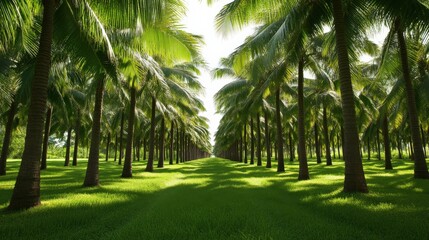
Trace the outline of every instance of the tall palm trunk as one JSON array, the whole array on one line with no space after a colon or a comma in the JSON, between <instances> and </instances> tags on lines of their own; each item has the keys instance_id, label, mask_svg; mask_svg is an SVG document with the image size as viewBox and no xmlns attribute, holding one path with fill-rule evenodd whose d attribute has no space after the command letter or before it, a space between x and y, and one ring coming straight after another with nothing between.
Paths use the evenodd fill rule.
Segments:
<instances>
[{"instance_id":1,"label":"tall palm trunk","mask_svg":"<svg viewBox=\"0 0 429 240\"><path fill-rule=\"evenodd\" d=\"M31 84L31 93L26 133L24 150L20 167L10 203L8 208L13 210L26 209L40 204L40 162L43 127L45 116L47 97L48 78L51 65L51 55L53 28L53 18L55 10L55 1L47 0L43 0L43 6L44 4L42 27L40 42L35 68L33 80Z\"/></svg>"},{"instance_id":2,"label":"tall palm trunk","mask_svg":"<svg viewBox=\"0 0 429 240\"><path fill-rule=\"evenodd\" d=\"M397 36L399 45L399 50L404 80L405 80L405 85L407 97L407 103L410 122L411 138L412 138L414 158L414 178L429 179L429 174L422 146L422 142L421 137L419 131L419 122L416 105L415 95L412 82L408 60L408 56L406 44L405 39L401 25L400 20L397 20L396 25Z\"/></svg>"},{"instance_id":3,"label":"tall palm trunk","mask_svg":"<svg viewBox=\"0 0 429 240\"><path fill-rule=\"evenodd\" d=\"M316 152L316 160L319 165L321 162L321 155L319 136L319 129L318 124L316 119L316 121L314 127L315 144Z\"/></svg>"},{"instance_id":4,"label":"tall palm trunk","mask_svg":"<svg viewBox=\"0 0 429 240\"><path fill-rule=\"evenodd\" d=\"M50 129L51 122L52 116L52 107L48 107L46 115L45 125L44 132L43 145L42 150L41 169L41 170L45 170L47 167L47 154L49 141Z\"/></svg>"},{"instance_id":5,"label":"tall palm trunk","mask_svg":"<svg viewBox=\"0 0 429 240\"><path fill-rule=\"evenodd\" d=\"M163 168L164 166L164 155L165 151L164 147L165 129L165 120L163 117L161 120L161 126L159 138L159 146L160 152L159 156L158 163L157 167L159 168Z\"/></svg>"},{"instance_id":6,"label":"tall palm trunk","mask_svg":"<svg viewBox=\"0 0 429 240\"><path fill-rule=\"evenodd\" d=\"M6 175L6 163L9 152L9 149L12 136L13 125L13 121L17 111L18 103L15 99L11 104L8 112L8 116L7 123L6 122L4 137L2 149L0 160L0 176L2 175Z\"/></svg>"},{"instance_id":7,"label":"tall palm trunk","mask_svg":"<svg viewBox=\"0 0 429 240\"><path fill-rule=\"evenodd\" d=\"M119 144L119 156L118 165L120 165L122 164L123 152L123 143L124 121L124 117L125 115L124 110L122 110L121 115L120 131Z\"/></svg>"},{"instance_id":8,"label":"tall palm trunk","mask_svg":"<svg viewBox=\"0 0 429 240\"><path fill-rule=\"evenodd\" d=\"M150 136L149 141L149 153L147 165L145 171L152 172L153 172L154 151L155 143L155 127L156 123L155 123L156 103L156 99L153 95L152 97L151 116Z\"/></svg>"},{"instance_id":9,"label":"tall palm trunk","mask_svg":"<svg viewBox=\"0 0 429 240\"><path fill-rule=\"evenodd\" d=\"M71 133L72 129L73 128L69 127L67 132L66 149L65 161L64 166L69 166L70 158L71 139Z\"/></svg>"},{"instance_id":10,"label":"tall palm trunk","mask_svg":"<svg viewBox=\"0 0 429 240\"><path fill-rule=\"evenodd\" d=\"M179 126L177 126L176 129L176 164L179 164L180 150L180 141Z\"/></svg>"},{"instance_id":11,"label":"tall palm trunk","mask_svg":"<svg viewBox=\"0 0 429 240\"><path fill-rule=\"evenodd\" d=\"M292 130L289 130L288 136L289 144L290 161L291 162L295 161L294 160L295 155L294 152L294 145L292 141Z\"/></svg>"},{"instance_id":12,"label":"tall palm trunk","mask_svg":"<svg viewBox=\"0 0 429 240\"><path fill-rule=\"evenodd\" d=\"M255 150L255 140L253 124L253 119L251 116L250 121L250 130L251 144L250 149L251 147L250 158L250 164L254 164Z\"/></svg>"},{"instance_id":13,"label":"tall palm trunk","mask_svg":"<svg viewBox=\"0 0 429 240\"><path fill-rule=\"evenodd\" d=\"M134 87L134 83L135 81L133 79L132 86L130 89L130 107L129 111L128 128L127 142L126 149L125 157L124 161L124 165L121 177L124 178L131 178L132 176L132 160L131 162L133 146L134 132L134 120L135 116L136 96L136 88Z\"/></svg>"},{"instance_id":14,"label":"tall palm trunk","mask_svg":"<svg viewBox=\"0 0 429 240\"><path fill-rule=\"evenodd\" d=\"M170 137L170 141L169 158L169 164L172 165L173 163L173 152L174 140L173 142L174 138L174 122L171 123Z\"/></svg>"},{"instance_id":15,"label":"tall palm trunk","mask_svg":"<svg viewBox=\"0 0 429 240\"><path fill-rule=\"evenodd\" d=\"M256 123L257 131L257 166L262 166L262 159L261 152L262 154L261 141L261 135L260 120L260 116L258 112L257 114L257 119Z\"/></svg>"},{"instance_id":16,"label":"tall palm trunk","mask_svg":"<svg viewBox=\"0 0 429 240\"><path fill-rule=\"evenodd\" d=\"M389 135L388 128L388 121L387 116L384 116L383 121L383 125L382 130L384 142L385 158L385 168L386 170L390 170L394 168L392 168L391 157L391 152Z\"/></svg>"},{"instance_id":17,"label":"tall palm trunk","mask_svg":"<svg viewBox=\"0 0 429 240\"><path fill-rule=\"evenodd\" d=\"M379 128L377 127L376 137L377 145L377 154L378 154L377 156L379 161L381 161L381 146L380 139Z\"/></svg>"},{"instance_id":18,"label":"tall palm trunk","mask_svg":"<svg viewBox=\"0 0 429 240\"><path fill-rule=\"evenodd\" d=\"M80 138L79 140L80 124L80 112L78 109L77 113L77 117L75 125L75 138L74 149L72 165L75 166L77 166L77 162L78 152L79 144Z\"/></svg>"},{"instance_id":19,"label":"tall palm trunk","mask_svg":"<svg viewBox=\"0 0 429 240\"><path fill-rule=\"evenodd\" d=\"M114 162L116 162L117 158L117 147L118 143L117 145L118 137L118 136L119 135L115 134L115 138L114 151Z\"/></svg>"},{"instance_id":20,"label":"tall palm trunk","mask_svg":"<svg viewBox=\"0 0 429 240\"><path fill-rule=\"evenodd\" d=\"M248 163L247 156L247 123L244 123L244 131L243 135L244 147L244 163Z\"/></svg>"},{"instance_id":21,"label":"tall palm trunk","mask_svg":"<svg viewBox=\"0 0 429 240\"><path fill-rule=\"evenodd\" d=\"M304 82L304 61L302 58L299 62L298 69L298 139L299 147L298 145L299 168L299 173L298 180L305 180L309 179L308 165L307 161L306 148L305 141L306 143L305 134L305 127L304 104L304 92L303 88Z\"/></svg>"},{"instance_id":22,"label":"tall palm trunk","mask_svg":"<svg viewBox=\"0 0 429 240\"><path fill-rule=\"evenodd\" d=\"M344 14L343 8L341 0L332 0L334 20L334 25L338 58L339 71L342 105L344 133L345 140L344 145L345 173L344 192L368 192L368 190L362 164L362 160L360 156L358 131L357 130L356 118L353 89L351 80L350 65L348 53L346 30Z\"/></svg>"},{"instance_id":23,"label":"tall palm trunk","mask_svg":"<svg viewBox=\"0 0 429 240\"><path fill-rule=\"evenodd\" d=\"M106 76L100 75L97 80L97 86L95 99L95 103L93 117L92 130L90 147L87 167L86 174L83 186L87 187L98 186L99 184L99 149L100 145L101 125L102 109L104 89L104 77Z\"/></svg>"},{"instance_id":24,"label":"tall palm trunk","mask_svg":"<svg viewBox=\"0 0 429 240\"><path fill-rule=\"evenodd\" d=\"M268 112L266 111L264 111L265 129L265 139L266 143L267 161L266 168L271 168L271 148L270 150L271 144L269 128L268 117Z\"/></svg>"},{"instance_id":25,"label":"tall palm trunk","mask_svg":"<svg viewBox=\"0 0 429 240\"><path fill-rule=\"evenodd\" d=\"M325 106L323 108L323 130L325 142L326 154L326 165L330 166L331 164L332 166L332 161L330 147L330 143L328 127L327 114L327 110ZM335 148L334 151L335 153Z\"/></svg>"},{"instance_id":26,"label":"tall palm trunk","mask_svg":"<svg viewBox=\"0 0 429 240\"><path fill-rule=\"evenodd\" d=\"M284 162L283 146L282 127L281 121L280 106L280 86L278 86L276 92L276 124L277 130L276 128L277 134L277 162L278 160L277 172L283 172L285 171Z\"/></svg>"},{"instance_id":27,"label":"tall palm trunk","mask_svg":"<svg viewBox=\"0 0 429 240\"><path fill-rule=\"evenodd\" d=\"M111 141L111 133L109 132L107 137L106 148L106 152L105 161L107 162L109 159L110 143Z\"/></svg>"}]
</instances>

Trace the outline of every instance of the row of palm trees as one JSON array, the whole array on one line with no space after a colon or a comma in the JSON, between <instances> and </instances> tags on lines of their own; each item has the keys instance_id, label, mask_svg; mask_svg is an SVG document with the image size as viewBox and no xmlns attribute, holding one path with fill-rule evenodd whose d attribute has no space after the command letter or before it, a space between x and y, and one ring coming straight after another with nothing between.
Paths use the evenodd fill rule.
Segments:
<instances>
[{"instance_id":1,"label":"row of palm trees","mask_svg":"<svg viewBox=\"0 0 429 240\"><path fill-rule=\"evenodd\" d=\"M163 167L165 140L169 139L169 160L172 164L174 153L178 162L204 157L210 149L207 119L199 115L205 108L197 96L203 88L197 80L198 68L204 65L199 49L202 43L201 37L183 31L178 24L185 11L184 2L173 0L80 1L66 0L46 0L38 1L24 0L2 2L0 8L4 21L0 22L1 87L4 112L8 115L4 137L0 168L0 174L6 174L6 161L12 133L19 118L18 126L27 125L21 164L12 197L8 208L12 210L29 208L40 204L40 170L47 167L47 153L49 136L66 137L66 147L65 166L69 165L72 140L72 132L74 132L74 149L72 165L76 165L79 145L87 145L89 149L87 169L83 185L88 187L99 186L99 161L101 141L105 139L107 161L112 138L115 138L115 146L119 148L119 163L123 162L122 177L132 177L132 156L140 156L140 149L144 147L144 155L148 152L146 171L153 171L156 144L158 149L158 167ZM164 137L169 127L168 138Z\"/></svg>"},{"instance_id":2,"label":"row of palm trees","mask_svg":"<svg viewBox=\"0 0 429 240\"><path fill-rule=\"evenodd\" d=\"M216 77L231 76L236 79L219 91L216 96L218 110L225 114L216 135L215 153L236 160L247 159L248 143L250 138L251 162L254 154L254 140L259 164L263 138L267 157L267 166L271 166L271 153L273 148L278 162L278 172L284 171L284 142L286 141L290 151L290 158L294 160L295 150L293 141L297 141L297 149L299 164L299 180L309 179L307 153L314 145L318 163L324 147L327 165L332 164L331 153L340 148L345 162L344 192L368 192L362 164L362 151L366 147L369 156L372 144L380 143L379 132L383 135L386 169L391 169L391 142L401 152L408 145L414 161L414 177L429 179L424 150L426 145L424 139L428 137L428 91L426 84L429 70L427 58L429 9L427 3L418 0L404 1L377 0L353 1L344 0L290 1L271 0L259 1L235 1L225 5L217 17L218 28L222 31L252 23L258 26L253 34L227 58L223 59L220 67L213 72ZM384 25L389 31L381 49L369 40L368 33L380 30ZM372 56L371 62L363 62L359 59L364 54ZM258 122L265 121L264 127ZM312 77L305 78L305 73Z\"/></svg>"}]
</instances>

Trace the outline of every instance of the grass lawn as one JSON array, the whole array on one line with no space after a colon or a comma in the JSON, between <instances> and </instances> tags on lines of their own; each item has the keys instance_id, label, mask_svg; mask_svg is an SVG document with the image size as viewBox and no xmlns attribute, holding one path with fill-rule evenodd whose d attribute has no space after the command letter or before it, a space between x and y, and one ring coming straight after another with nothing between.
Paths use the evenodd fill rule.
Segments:
<instances>
[{"instance_id":1,"label":"grass lawn","mask_svg":"<svg viewBox=\"0 0 429 240\"><path fill-rule=\"evenodd\" d=\"M365 170L370 193L352 195L342 193L343 175L343 163L338 160L331 166L317 165L311 159L309 165L312 180L297 182L298 162L286 164L286 173L278 174L274 165L272 169L236 163L216 158L210 158L158 169L153 173L143 172L143 163L133 163L134 179L120 179L122 168L111 162L100 162L100 188L82 188L86 165L85 161L80 161L78 167L62 167L63 160L48 160L48 169L42 172L41 194L42 206L18 213L0 212L0 239L129 239L326 239L429 239L429 180L415 180L412 176L412 162L393 160L395 171L385 171L381 161L365 161ZM19 164L18 160L9 160L8 165L8 175L0 177L0 208L4 209L8 205Z\"/></svg>"}]
</instances>

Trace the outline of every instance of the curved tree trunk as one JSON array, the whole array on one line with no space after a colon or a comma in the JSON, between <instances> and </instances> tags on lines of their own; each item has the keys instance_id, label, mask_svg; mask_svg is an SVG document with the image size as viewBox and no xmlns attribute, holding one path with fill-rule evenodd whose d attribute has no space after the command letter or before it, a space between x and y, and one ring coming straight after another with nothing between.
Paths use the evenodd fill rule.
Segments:
<instances>
[{"instance_id":1,"label":"curved tree trunk","mask_svg":"<svg viewBox=\"0 0 429 240\"><path fill-rule=\"evenodd\" d=\"M66 149L65 161L64 166L69 166L70 158L71 139L71 133L72 129L70 126L67 132Z\"/></svg>"},{"instance_id":2,"label":"curved tree trunk","mask_svg":"<svg viewBox=\"0 0 429 240\"><path fill-rule=\"evenodd\" d=\"M382 130L384 142L385 156L385 169L388 170L392 170L391 155L390 141L389 137L388 126L388 121L387 116L384 116L383 121L383 125Z\"/></svg>"},{"instance_id":3,"label":"curved tree trunk","mask_svg":"<svg viewBox=\"0 0 429 240\"><path fill-rule=\"evenodd\" d=\"M271 148L270 150L271 145L270 134L269 130L268 115L267 111L264 111L265 129L265 137L266 145L267 157L267 161L266 168L271 168Z\"/></svg>"},{"instance_id":4,"label":"curved tree trunk","mask_svg":"<svg viewBox=\"0 0 429 240\"><path fill-rule=\"evenodd\" d=\"M122 110L121 115L120 131L119 144L119 156L118 165L120 165L122 164L123 152L123 142L124 122L124 118L125 114L124 110Z\"/></svg>"},{"instance_id":5,"label":"curved tree trunk","mask_svg":"<svg viewBox=\"0 0 429 240\"><path fill-rule=\"evenodd\" d=\"M77 162L78 152L79 143L80 139L79 140L80 124L80 111L77 111L77 117L75 125L75 138L74 149L72 165L75 166L77 166Z\"/></svg>"},{"instance_id":6,"label":"curved tree trunk","mask_svg":"<svg viewBox=\"0 0 429 240\"><path fill-rule=\"evenodd\" d=\"M102 109L104 89L104 76L99 76L97 80L97 85L93 118L90 148L86 174L83 186L87 187L98 186L99 184L99 149L100 145L101 125Z\"/></svg>"},{"instance_id":7,"label":"curved tree trunk","mask_svg":"<svg viewBox=\"0 0 429 240\"><path fill-rule=\"evenodd\" d=\"M156 105L156 98L152 96L151 116L150 136L149 141L149 153L147 165L145 171L152 172L153 172L154 151L155 139L155 128L156 122L155 124Z\"/></svg>"},{"instance_id":8,"label":"curved tree trunk","mask_svg":"<svg viewBox=\"0 0 429 240\"><path fill-rule=\"evenodd\" d=\"M403 32L399 19L396 23L396 28L399 46L399 50L404 80L405 80L405 85L407 97L407 105L408 109L412 142L413 142L414 170L414 178L429 179L429 174L423 150L421 137L419 131L419 122L416 105L415 95L412 82L408 60L408 56L407 49Z\"/></svg>"},{"instance_id":9,"label":"curved tree trunk","mask_svg":"<svg viewBox=\"0 0 429 240\"><path fill-rule=\"evenodd\" d=\"M164 146L165 130L165 120L163 117L161 120L161 126L159 138L159 146L160 152L159 156L158 163L157 167L159 168L163 168L164 166L164 156L165 150Z\"/></svg>"},{"instance_id":10,"label":"curved tree trunk","mask_svg":"<svg viewBox=\"0 0 429 240\"><path fill-rule=\"evenodd\" d=\"M276 128L277 134L277 162L278 160L277 172L283 172L285 171L284 162L283 146L282 127L280 109L280 87L277 87L276 94L276 124L277 130Z\"/></svg>"},{"instance_id":11,"label":"curved tree trunk","mask_svg":"<svg viewBox=\"0 0 429 240\"><path fill-rule=\"evenodd\" d=\"M45 125L43 143L42 153L41 164L41 170L45 170L47 167L47 154L49 141L50 129L52 114L52 107L48 107L46 115Z\"/></svg>"},{"instance_id":12,"label":"curved tree trunk","mask_svg":"<svg viewBox=\"0 0 429 240\"><path fill-rule=\"evenodd\" d=\"M261 138L260 118L260 117L259 113L257 113L257 119L256 123L257 131L257 166L262 166L262 157Z\"/></svg>"},{"instance_id":13,"label":"curved tree trunk","mask_svg":"<svg viewBox=\"0 0 429 240\"><path fill-rule=\"evenodd\" d=\"M362 164L362 160L360 156L358 130L357 132L356 116L354 100L354 96L351 78L349 57L348 54L346 30L342 0L332 0L333 8L335 36L336 36L336 45L338 57L340 84L341 93L344 131L344 136L346 140L344 143L345 172L344 192L368 192L368 190Z\"/></svg>"},{"instance_id":14,"label":"curved tree trunk","mask_svg":"<svg viewBox=\"0 0 429 240\"><path fill-rule=\"evenodd\" d=\"M53 28L53 18L55 10L55 1L47 0L43 0L43 18L40 42L35 68L33 80L31 84L31 92L26 133L24 150L20 167L10 203L8 208L12 210L26 209L40 204L40 162L43 128L45 117L47 97L48 78L51 65L51 55Z\"/></svg>"},{"instance_id":15,"label":"curved tree trunk","mask_svg":"<svg viewBox=\"0 0 429 240\"><path fill-rule=\"evenodd\" d=\"M306 150L305 141L306 143L305 134L305 127L304 104L304 94L303 90L304 80L304 61L302 58L299 62L298 71L298 140L299 146L298 150L299 164L299 173L298 180L305 180L309 179L308 165L307 160Z\"/></svg>"},{"instance_id":16,"label":"curved tree trunk","mask_svg":"<svg viewBox=\"0 0 429 240\"><path fill-rule=\"evenodd\" d=\"M170 141L169 158L169 164L172 165L173 163L173 152L174 140L173 142L174 138L174 122L171 123L170 137Z\"/></svg>"},{"instance_id":17,"label":"curved tree trunk","mask_svg":"<svg viewBox=\"0 0 429 240\"><path fill-rule=\"evenodd\" d=\"M330 147L330 143L328 126L327 115L327 111L325 106L324 105L323 112L323 127L325 143L326 153L326 165L330 166L331 164L332 166L332 161Z\"/></svg>"},{"instance_id":18,"label":"curved tree trunk","mask_svg":"<svg viewBox=\"0 0 429 240\"><path fill-rule=\"evenodd\" d=\"M251 144L250 148L251 146L250 159L250 164L254 164L255 150L255 140L253 124L253 119L251 116L250 121L250 130Z\"/></svg>"},{"instance_id":19,"label":"curved tree trunk","mask_svg":"<svg viewBox=\"0 0 429 240\"><path fill-rule=\"evenodd\" d=\"M134 86L134 79L130 91L130 107L129 111L128 128L127 142L125 156L123 169L121 177L124 178L131 178L132 176L132 160L131 162L133 146L134 132L134 120L135 116L136 96L136 90Z\"/></svg>"},{"instance_id":20,"label":"curved tree trunk","mask_svg":"<svg viewBox=\"0 0 429 240\"><path fill-rule=\"evenodd\" d=\"M9 148L10 146L12 135L13 125L13 121L17 111L18 104L16 100L14 100L11 104L8 113L8 117L7 122L5 128L3 143L1 155L0 160L0 176L2 175L6 175L6 164L9 152Z\"/></svg>"}]
</instances>

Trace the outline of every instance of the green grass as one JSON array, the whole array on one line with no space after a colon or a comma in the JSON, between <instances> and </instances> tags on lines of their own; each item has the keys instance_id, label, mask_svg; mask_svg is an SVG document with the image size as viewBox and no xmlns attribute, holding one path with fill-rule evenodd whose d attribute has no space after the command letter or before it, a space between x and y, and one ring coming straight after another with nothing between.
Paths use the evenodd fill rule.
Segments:
<instances>
[{"instance_id":1,"label":"green grass","mask_svg":"<svg viewBox=\"0 0 429 240\"><path fill-rule=\"evenodd\" d=\"M334 161L334 166L317 165L310 159L311 180L297 182L297 162L287 164L285 173L277 174L274 169L246 165L216 158L212 158L156 169L154 173L143 172L143 163L134 163L134 179L120 179L121 168L112 162L101 162L100 169L101 188L81 188L87 162L80 161L78 167L62 167L63 160L49 160L47 170L42 172L42 206L16 213L0 212L0 239L181 239L429 239L429 181L412 179L412 162L394 160L394 171L384 171L382 162L377 161L365 162L365 168L370 194L342 194L343 166L342 161ZM8 162L8 175L0 177L0 208L5 209L10 198L19 163L12 160Z\"/></svg>"}]
</instances>

